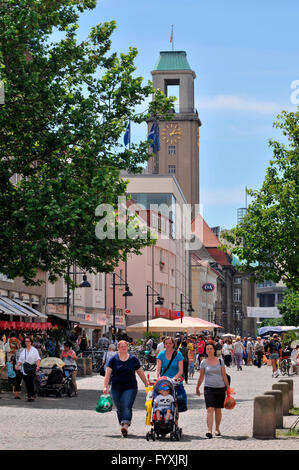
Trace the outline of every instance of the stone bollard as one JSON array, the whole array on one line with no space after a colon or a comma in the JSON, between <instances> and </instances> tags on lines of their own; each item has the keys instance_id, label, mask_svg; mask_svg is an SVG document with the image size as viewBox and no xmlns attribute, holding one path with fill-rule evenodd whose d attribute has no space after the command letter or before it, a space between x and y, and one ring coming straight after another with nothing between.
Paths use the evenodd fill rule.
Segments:
<instances>
[{"instance_id":1,"label":"stone bollard","mask_svg":"<svg viewBox=\"0 0 299 470\"><path fill-rule=\"evenodd\" d=\"M282 392L283 398L283 416L287 416L289 413L289 408L290 410L289 403L289 387L287 383L280 382L280 383L273 384L272 387L273 390L279 390Z\"/></svg>"},{"instance_id":2,"label":"stone bollard","mask_svg":"<svg viewBox=\"0 0 299 470\"><path fill-rule=\"evenodd\" d=\"M86 375L86 362L84 358L78 358L77 365L78 363L77 377L84 376Z\"/></svg>"},{"instance_id":3,"label":"stone bollard","mask_svg":"<svg viewBox=\"0 0 299 470\"><path fill-rule=\"evenodd\" d=\"M263 394L267 395L271 395L275 397L276 421L276 428L281 429L283 428L283 400L282 391L278 390L271 390L273 391L268 391Z\"/></svg>"},{"instance_id":4,"label":"stone bollard","mask_svg":"<svg viewBox=\"0 0 299 470\"><path fill-rule=\"evenodd\" d=\"M290 409L294 407L294 384L293 379L282 379L277 382L281 383L285 382L288 383L289 389L289 407Z\"/></svg>"},{"instance_id":5,"label":"stone bollard","mask_svg":"<svg viewBox=\"0 0 299 470\"><path fill-rule=\"evenodd\" d=\"M90 358L85 358L86 364L86 375L92 375L92 359Z\"/></svg>"},{"instance_id":6,"label":"stone bollard","mask_svg":"<svg viewBox=\"0 0 299 470\"><path fill-rule=\"evenodd\" d=\"M276 436L276 414L275 405L276 401L275 396L267 395L259 396L254 398L254 408L253 431L253 438L260 439L274 439Z\"/></svg>"}]
</instances>

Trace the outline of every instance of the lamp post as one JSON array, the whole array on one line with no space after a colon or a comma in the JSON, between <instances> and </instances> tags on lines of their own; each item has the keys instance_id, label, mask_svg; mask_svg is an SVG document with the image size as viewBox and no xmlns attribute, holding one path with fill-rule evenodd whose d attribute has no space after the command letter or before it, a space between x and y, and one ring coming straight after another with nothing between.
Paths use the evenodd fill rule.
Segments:
<instances>
[{"instance_id":1,"label":"lamp post","mask_svg":"<svg viewBox=\"0 0 299 470\"><path fill-rule=\"evenodd\" d=\"M67 335L68 337L70 334L70 319L69 321L70 313L70 286L69 279L71 274L83 274L83 280L79 285L79 287L91 287L91 284L87 281L87 277L85 273L79 272L70 272L70 267L68 264L67 271L67 282L66 280L67 288L67 321L66 325Z\"/></svg>"},{"instance_id":2,"label":"lamp post","mask_svg":"<svg viewBox=\"0 0 299 470\"><path fill-rule=\"evenodd\" d=\"M155 305L163 305L163 301L158 292L153 289L150 285L147 285L146 293L147 305L147 334L149 330L149 297L157 297L157 302L156 300ZM150 290L150 288L153 292L151 295Z\"/></svg>"},{"instance_id":3,"label":"lamp post","mask_svg":"<svg viewBox=\"0 0 299 470\"><path fill-rule=\"evenodd\" d=\"M114 272L113 271L112 277L113 297L113 333L115 336L116 328L115 324L116 310L116 296L115 287L118 286L125 286L125 291L123 294L124 297L133 296L133 295L130 291L127 282L124 282L121 276ZM117 283L115 282L116 280L116 276L118 277L121 282Z\"/></svg>"},{"instance_id":4,"label":"lamp post","mask_svg":"<svg viewBox=\"0 0 299 470\"><path fill-rule=\"evenodd\" d=\"M185 305L189 305L189 307L187 311L190 313L194 312L194 310L191 303L184 294L181 293L180 296L180 303L181 321L182 324L183 320L183 304ZM183 298L184 296L187 301L188 302L183 302Z\"/></svg>"}]
</instances>

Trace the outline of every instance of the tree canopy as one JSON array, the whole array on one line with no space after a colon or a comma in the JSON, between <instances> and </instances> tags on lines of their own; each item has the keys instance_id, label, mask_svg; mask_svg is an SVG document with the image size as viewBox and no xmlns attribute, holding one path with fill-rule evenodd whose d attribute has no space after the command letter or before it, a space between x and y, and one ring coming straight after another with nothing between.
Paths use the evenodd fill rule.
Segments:
<instances>
[{"instance_id":1,"label":"tree canopy","mask_svg":"<svg viewBox=\"0 0 299 470\"><path fill-rule=\"evenodd\" d=\"M253 200L249 206L245 217L235 228L222 235L234 246L229 250L237 255L244 263L242 269L253 274L257 281L270 280L277 282L281 280L290 288L298 291L299 285L298 267L299 263L298 247L299 231L299 107L297 112L282 112L274 126L282 130L283 135L288 139L288 146L274 140L269 140L269 144L273 151L273 157L267 170L262 187L258 190L247 190L248 194L252 196Z\"/></svg>"},{"instance_id":2,"label":"tree canopy","mask_svg":"<svg viewBox=\"0 0 299 470\"><path fill-rule=\"evenodd\" d=\"M140 167L149 157L147 141L123 147L121 138L129 120L140 124L150 117L168 116L174 100L153 89L152 83L143 86L143 78L135 75L136 48L132 47L127 53L110 53L111 37L116 25L114 21L95 25L85 40L78 42L77 34L79 14L96 6L95 0L0 0L0 76L5 86L5 103L0 106L0 178L0 217L1 235L0 239L1 271L11 278L22 276L25 283L34 283L38 268L49 273L51 282L64 274L67 266L74 263L86 271L110 272L130 252L139 253L141 248L153 242L148 239L132 238L99 240L95 235L96 224L99 220L95 209L101 204L111 204L117 213L118 197L125 194L127 184L120 176L120 170L126 169L133 173L140 171ZM135 108L153 93L154 98L146 112L136 115ZM52 40L55 30L63 37L58 41Z\"/></svg>"}]
</instances>

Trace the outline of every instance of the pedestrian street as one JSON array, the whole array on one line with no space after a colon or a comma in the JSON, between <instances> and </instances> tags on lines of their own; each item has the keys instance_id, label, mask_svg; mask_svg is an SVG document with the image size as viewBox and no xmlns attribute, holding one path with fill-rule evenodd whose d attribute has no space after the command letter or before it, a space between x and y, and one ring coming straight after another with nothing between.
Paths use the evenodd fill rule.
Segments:
<instances>
[{"instance_id":1,"label":"pedestrian street","mask_svg":"<svg viewBox=\"0 0 299 470\"><path fill-rule=\"evenodd\" d=\"M39 397L32 403L27 403L24 391L20 394L22 400L14 400L11 392L1 393L0 406L1 419L0 424L0 448L7 450L21 450L29 448L35 450L108 450L112 452L144 450L158 451L217 450L299 450L299 439L282 437L270 440L258 440L252 438L253 422L253 401L255 396L262 395L267 391L271 391L273 384L284 377L272 378L271 367L265 366L259 369L253 366L244 366L242 371L237 371L234 366L226 369L231 377L231 385L235 390L236 407L231 410L223 410L223 417L221 427L222 436L206 440L206 414L202 385L200 398L195 393L198 376L198 370L185 386L188 398L188 411L180 414L179 423L183 430L182 441L170 442L169 435L161 440L147 442L145 437L147 430L145 423L145 393L143 385L138 378L139 390L133 409L133 418L127 439L121 436L115 410L104 414L97 413L95 409L103 387L104 378L99 375L78 378L78 397L69 398ZM294 406L299 408L299 376L294 376ZM284 430L295 422L297 416L284 416Z\"/></svg>"}]
</instances>

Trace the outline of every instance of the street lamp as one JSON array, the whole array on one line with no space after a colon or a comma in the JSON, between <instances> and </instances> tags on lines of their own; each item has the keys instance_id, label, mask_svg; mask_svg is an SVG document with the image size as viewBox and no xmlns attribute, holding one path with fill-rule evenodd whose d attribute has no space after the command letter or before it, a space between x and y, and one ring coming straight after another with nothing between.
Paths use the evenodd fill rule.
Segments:
<instances>
[{"instance_id":1,"label":"street lamp","mask_svg":"<svg viewBox=\"0 0 299 470\"><path fill-rule=\"evenodd\" d=\"M114 272L113 272L112 276L113 296L113 334L115 334L116 330L115 324L116 310L115 288L118 284L118 286L125 286L125 291L123 294L124 298L125 297L133 296L134 295L130 292L128 284L126 282L122 282L123 280L121 276ZM116 276L118 277L121 282L119 283L117 283L115 282Z\"/></svg>"},{"instance_id":2,"label":"street lamp","mask_svg":"<svg viewBox=\"0 0 299 470\"><path fill-rule=\"evenodd\" d=\"M147 285L146 293L147 303L147 333L149 330L149 297L157 297L157 302L156 300L155 305L163 305L163 301L159 293L153 289L150 285ZM150 288L153 292L151 295L149 290Z\"/></svg>"},{"instance_id":3,"label":"street lamp","mask_svg":"<svg viewBox=\"0 0 299 470\"><path fill-rule=\"evenodd\" d=\"M83 274L82 272L70 272L70 268L68 265L67 270L67 282L66 280L67 288L67 325L66 323L67 336L71 335L70 334L70 322L69 318L70 314L70 287L69 278L71 274ZM83 278L83 280L79 285L79 287L91 287L91 284L87 281L87 277L84 272Z\"/></svg>"},{"instance_id":4,"label":"street lamp","mask_svg":"<svg viewBox=\"0 0 299 470\"><path fill-rule=\"evenodd\" d=\"M185 305L189 305L189 308L186 310L190 313L194 312L194 310L190 301L190 300L187 299L185 295L181 293L180 296L180 304L181 320L181 324L183 321L183 304ZM188 302L183 302L183 298L184 296L187 301Z\"/></svg>"}]
</instances>

